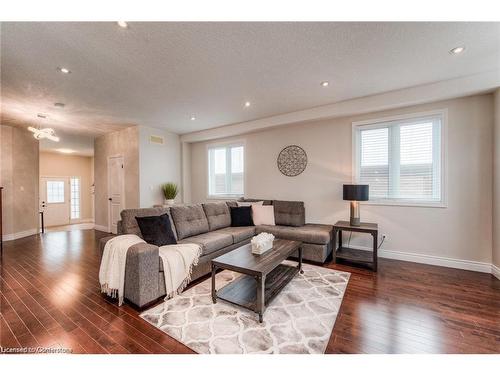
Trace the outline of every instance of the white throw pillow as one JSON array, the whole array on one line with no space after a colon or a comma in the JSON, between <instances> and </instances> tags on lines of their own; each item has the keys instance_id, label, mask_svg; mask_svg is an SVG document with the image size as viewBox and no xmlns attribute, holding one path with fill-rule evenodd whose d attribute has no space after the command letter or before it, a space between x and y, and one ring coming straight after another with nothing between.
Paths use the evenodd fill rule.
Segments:
<instances>
[{"instance_id":1,"label":"white throw pillow","mask_svg":"<svg viewBox=\"0 0 500 375\"><path fill-rule=\"evenodd\" d=\"M252 214L254 225L275 225L274 207L270 205L263 206L265 205L252 205Z\"/></svg>"},{"instance_id":2,"label":"white throw pillow","mask_svg":"<svg viewBox=\"0 0 500 375\"><path fill-rule=\"evenodd\" d=\"M263 205L263 201L251 202L242 202L238 201L237 203L238 207L246 207L251 206L258 205L262 206Z\"/></svg>"}]
</instances>

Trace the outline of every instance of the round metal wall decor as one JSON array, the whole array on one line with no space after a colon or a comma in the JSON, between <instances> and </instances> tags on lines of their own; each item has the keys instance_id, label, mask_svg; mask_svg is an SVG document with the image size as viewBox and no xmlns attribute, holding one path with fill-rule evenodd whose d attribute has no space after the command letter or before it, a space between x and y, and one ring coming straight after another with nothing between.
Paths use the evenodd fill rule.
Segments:
<instances>
[{"instance_id":1,"label":"round metal wall decor","mask_svg":"<svg viewBox=\"0 0 500 375\"><path fill-rule=\"evenodd\" d=\"M291 145L284 148L280 153L277 160L278 170L279 168L280 172L286 176L293 177L298 175L302 173L305 169L307 165L307 155L305 151L300 147L296 145Z\"/></svg>"}]
</instances>

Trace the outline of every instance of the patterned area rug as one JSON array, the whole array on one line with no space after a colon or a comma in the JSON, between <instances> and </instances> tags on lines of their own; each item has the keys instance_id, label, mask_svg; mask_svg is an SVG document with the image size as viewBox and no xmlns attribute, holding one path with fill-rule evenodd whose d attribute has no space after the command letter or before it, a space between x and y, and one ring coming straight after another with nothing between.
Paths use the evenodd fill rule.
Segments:
<instances>
[{"instance_id":1,"label":"patterned area rug","mask_svg":"<svg viewBox=\"0 0 500 375\"><path fill-rule=\"evenodd\" d=\"M265 310L263 324L259 323L257 314L220 300L213 304L211 298L211 280L209 279L171 299L142 313L141 317L153 325L198 353L216 353L221 354L242 353L273 353L277 354L292 353L296 354L301 353L322 354L325 350L335 322L349 278L350 273L304 264L304 274L298 274L280 293ZM241 275L227 270L216 274L216 288L220 288Z\"/></svg>"}]
</instances>

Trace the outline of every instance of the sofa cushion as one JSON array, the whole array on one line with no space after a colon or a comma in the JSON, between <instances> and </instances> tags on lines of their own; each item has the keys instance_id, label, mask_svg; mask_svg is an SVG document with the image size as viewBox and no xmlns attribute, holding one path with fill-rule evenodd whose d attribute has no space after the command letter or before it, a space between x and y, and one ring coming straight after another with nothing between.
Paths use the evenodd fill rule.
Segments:
<instances>
[{"instance_id":1,"label":"sofa cushion","mask_svg":"<svg viewBox=\"0 0 500 375\"><path fill-rule=\"evenodd\" d=\"M304 202L294 201L281 201L275 200L273 202L275 218L275 224L278 225L292 226L297 227L305 225L305 213Z\"/></svg>"},{"instance_id":2,"label":"sofa cushion","mask_svg":"<svg viewBox=\"0 0 500 375\"><path fill-rule=\"evenodd\" d=\"M224 202L219 203L206 203L202 204L204 211L208 221L209 226L209 230L212 231L223 228L231 226L231 217L228 205Z\"/></svg>"},{"instance_id":3,"label":"sofa cushion","mask_svg":"<svg viewBox=\"0 0 500 375\"><path fill-rule=\"evenodd\" d=\"M229 227L217 230L213 233L226 233L232 235L234 244L235 243L240 242L252 237L256 234L256 227L254 226L248 226L244 227Z\"/></svg>"},{"instance_id":4,"label":"sofa cushion","mask_svg":"<svg viewBox=\"0 0 500 375\"><path fill-rule=\"evenodd\" d=\"M231 223L231 227L251 226L255 225L254 224L252 218L252 209L250 205L245 207L230 207Z\"/></svg>"},{"instance_id":5,"label":"sofa cushion","mask_svg":"<svg viewBox=\"0 0 500 375\"><path fill-rule=\"evenodd\" d=\"M256 206L261 206L263 205L263 201L249 202L244 202L238 201L237 204L238 207L244 207L258 205Z\"/></svg>"},{"instance_id":6,"label":"sofa cushion","mask_svg":"<svg viewBox=\"0 0 500 375\"><path fill-rule=\"evenodd\" d=\"M306 243L322 245L328 245L332 239L333 226L320 224L306 224L301 227L277 226L260 225L256 227L256 233L258 234L264 232L270 233L274 235L278 238L300 241Z\"/></svg>"},{"instance_id":7,"label":"sofa cushion","mask_svg":"<svg viewBox=\"0 0 500 375\"><path fill-rule=\"evenodd\" d=\"M159 247L167 245L178 244L172 230L170 222L169 214L162 214L164 215L157 216L139 217L141 216L136 217L143 238L147 243L155 245Z\"/></svg>"},{"instance_id":8,"label":"sofa cushion","mask_svg":"<svg viewBox=\"0 0 500 375\"><path fill-rule=\"evenodd\" d=\"M136 219L137 217L159 216L166 213L170 215L170 207L162 208L154 207L154 208L125 209L120 213L121 217L120 229L119 234L133 234L137 235L142 238L142 235ZM172 230L174 235L177 241L176 229L171 217L169 217Z\"/></svg>"},{"instance_id":9,"label":"sofa cushion","mask_svg":"<svg viewBox=\"0 0 500 375\"><path fill-rule=\"evenodd\" d=\"M263 203L263 205L273 205L273 201L271 200L260 199L248 198L241 198L237 200L240 202L258 202L262 201Z\"/></svg>"},{"instance_id":10,"label":"sofa cushion","mask_svg":"<svg viewBox=\"0 0 500 375\"><path fill-rule=\"evenodd\" d=\"M196 205L184 206L174 206L170 207L171 215L177 232L177 236L179 240L189 237L208 232L209 230L209 226L207 218L201 204Z\"/></svg>"},{"instance_id":11,"label":"sofa cushion","mask_svg":"<svg viewBox=\"0 0 500 375\"><path fill-rule=\"evenodd\" d=\"M214 232L210 232L197 235L182 239L177 242L181 244L186 243L193 243L198 244L202 246L202 256L209 254L213 252L221 249L225 247L233 244L233 235L216 231Z\"/></svg>"},{"instance_id":12,"label":"sofa cushion","mask_svg":"<svg viewBox=\"0 0 500 375\"><path fill-rule=\"evenodd\" d=\"M252 218L255 226L256 225L275 225L275 220L273 207L271 206L254 206L256 205L252 206Z\"/></svg>"}]
</instances>

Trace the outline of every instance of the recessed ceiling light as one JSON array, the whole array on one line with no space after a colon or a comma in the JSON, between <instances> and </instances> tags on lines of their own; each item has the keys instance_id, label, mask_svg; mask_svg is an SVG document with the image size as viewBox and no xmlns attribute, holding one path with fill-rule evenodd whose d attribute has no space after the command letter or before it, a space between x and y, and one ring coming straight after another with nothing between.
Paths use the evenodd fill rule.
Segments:
<instances>
[{"instance_id":1,"label":"recessed ceiling light","mask_svg":"<svg viewBox=\"0 0 500 375\"><path fill-rule=\"evenodd\" d=\"M244 106L248 108L249 106L250 108L251 104L249 101L246 101L244 105Z\"/></svg>"},{"instance_id":2,"label":"recessed ceiling light","mask_svg":"<svg viewBox=\"0 0 500 375\"><path fill-rule=\"evenodd\" d=\"M191 116L190 120L193 121L197 120L196 119L196 117L195 116Z\"/></svg>"},{"instance_id":3,"label":"recessed ceiling light","mask_svg":"<svg viewBox=\"0 0 500 375\"><path fill-rule=\"evenodd\" d=\"M465 47L461 46L453 48L448 52L451 54L458 54L462 53L465 49Z\"/></svg>"},{"instance_id":4,"label":"recessed ceiling light","mask_svg":"<svg viewBox=\"0 0 500 375\"><path fill-rule=\"evenodd\" d=\"M55 105L53 106L60 107L61 107L61 108L65 106L65 104L61 102L57 102L53 104Z\"/></svg>"},{"instance_id":5,"label":"recessed ceiling light","mask_svg":"<svg viewBox=\"0 0 500 375\"><path fill-rule=\"evenodd\" d=\"M123 21L118 21L117 24L122 28L128 28L128 26L127 22Z\"/></svg>"},{"instance_id":6,"label":"recessed ceiling light","mask_svg":"<svg viewBox=\"0 0 500 375\"><path fill-rule=\"evenodd\" d=\"M324 87L325 87L329 86L329 82L327 81L323 81L322 83L321 81L321 86Z\"/></svg>"},{"instance_id":7,"label":"recessed ceiling light","mask_svg":"<svg viewBox=\"0 0 500 375\"><path fill-rule=\"evenodd\" d=\"M77 151L70 149L60 148L55 150L57 151L64 154L71 154L76 152Z\"/></svg>"},{"instance_id":8,"label":"recessed ceiling light","mask_svg":"<svg viewBox=\"0 0 500 375\"><path fill-rule=\"evenodd\" d=\"M69 74L72 72L68 69L63 67L59 67L57 68L61 73L65 74Z\"/></svg>"}]
</instances>

